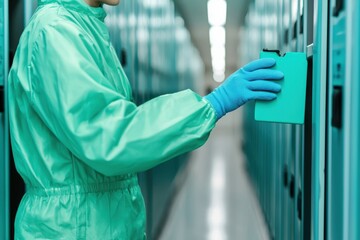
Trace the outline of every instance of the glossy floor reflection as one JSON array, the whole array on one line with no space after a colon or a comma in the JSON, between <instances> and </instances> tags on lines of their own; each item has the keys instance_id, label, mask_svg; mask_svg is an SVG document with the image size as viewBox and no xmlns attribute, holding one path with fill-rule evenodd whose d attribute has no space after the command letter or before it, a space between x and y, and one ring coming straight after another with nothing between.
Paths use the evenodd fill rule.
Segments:
<instances>
[{"instance_id":1,"label":"glossy floor reflection","mask_svg":"<svg viewBox=\"0 0 360 240\"><path fill-rule=\"evenodd\" d=\"M257 199L249 181L245 168L243 157L240 151L240 123L239 112L235 112L219 121L215 129L212 133L207 144L194 153L188 169L189 172L184 184L177 196L162 234L159 240L264 240L270 239Z\"/></svg>"}]
</instances>

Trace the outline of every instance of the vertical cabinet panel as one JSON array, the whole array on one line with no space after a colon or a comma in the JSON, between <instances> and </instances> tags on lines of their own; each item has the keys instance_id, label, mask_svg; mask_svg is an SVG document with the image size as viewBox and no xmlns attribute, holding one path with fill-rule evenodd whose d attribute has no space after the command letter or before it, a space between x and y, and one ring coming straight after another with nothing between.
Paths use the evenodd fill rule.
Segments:
<instances>
[{"instance_id":1,"label":"vertical cabinet panel","mask_svg":"<svg viewBox=\"0 0 360 240\"><path fill-rule=\"evenodd\" d=\"M5 97L4 95L5 93L9 63L8 62L8 54L9 50L8 43L8 0L0 0L0 89L1 93L0 98L0 102L2 111L0 113L0 223L1 221L0 230L0 238L5 240L10 239L10 220L9 211L10 207L9 202L9 162L8 153L9 155L8 147L9 147L7 138L8 134L8 125L6 120L7 114L7 110L4 105Z\"/></svg>"},{"instance_id":2,"label":"vertical cabinet panel","mask_svg":"<svg viewBox=\"0 0 360 240\"><path fill-rule=\"evenodd\" d=\"M322 0L314 1L314 32L313 77L312 118L312 136L313 140L312 147L313 151L312 152L312 199L311 203L312 207L312 217L311 230L312 234L311 239L324 239L325 195L325 157L326 135L326 124L327 120L326 111L326 92L328 75L327 77L327 57L328 35L328 1Z\"/></svg>"},{"instance_id":3,"label":"vertical cabinet panel","mask_svg":"<svg viewBox=\"0 0 360 240\"><path fill-rule=\"evenodd\" d=\"M327 215L326 230L328 240L342 239L344 232L344 223L345 198L345 169L344 161L349 161L343 158L344 152L344 105L345 85L346 64L350 64L345 57L346 53L346 21L345 6L334 0L329 8L333 10L330 13L329 58L330 56L329 67L329 75L330 83L328 89L328 100L329 104L328 115L328 134L329 132L328 145L327 174L327 207L326 211Z\"/></svg>"},{"instance_id":4,"label":"vertical cabinet panel","mask_svg":"<svg viewBox=\"0 0 360 240\"><path fill-rule=\"evenodd\" d=\"M360 165L359 161L360 157L360 129L359 125L360 119L360 85L359 81L360 77L360 71L358 65L360 58L360 49L359 45L360 37L360 5L358 1L352 1L348 3L347 14L348 19L347 30L348 36L351 36L347 42L348 47L347 52L347 58L353 63L349 69L347 81L347 86L346 90L349 91L349 97L345 99L345 105L349 106L346 110L346 115L349 120L345 125L347 129L352 130L345 135L347 141L345 145L346 147L348 143L349 155L348 173L349 172L348 178L349 186L348 185L349 201L346 209L347 227L344 231L348 233L348 239L360 239L360 231L359 227L360 217L360 204L359 206L360 198Z\"/></svg>"}]
</instances>

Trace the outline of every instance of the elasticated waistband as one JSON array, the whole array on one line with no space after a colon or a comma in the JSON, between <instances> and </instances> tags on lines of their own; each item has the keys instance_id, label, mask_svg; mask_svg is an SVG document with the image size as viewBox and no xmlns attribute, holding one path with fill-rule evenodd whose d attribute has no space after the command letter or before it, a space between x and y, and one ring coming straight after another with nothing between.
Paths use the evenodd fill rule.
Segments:
<instances>
[{"instance_id":1,"label":"elasticated waistband","mask_svg":"<svg viewBox=\"0 0 360 240\"><path fill-rule=\"evenodd\" d=\"M27 190L26 193L28 194L40 196L68 195L83 194L89 193L104 192L108 192L115 191L123 189L128 189L139 186L138 183L137 175L128 175L122 179L115 182L108 182L90 183L82 185L78 185L74 184L73 185L63 186L48 188L44 188L31 186L27 186Z\"/></svg>"}]
</instances>

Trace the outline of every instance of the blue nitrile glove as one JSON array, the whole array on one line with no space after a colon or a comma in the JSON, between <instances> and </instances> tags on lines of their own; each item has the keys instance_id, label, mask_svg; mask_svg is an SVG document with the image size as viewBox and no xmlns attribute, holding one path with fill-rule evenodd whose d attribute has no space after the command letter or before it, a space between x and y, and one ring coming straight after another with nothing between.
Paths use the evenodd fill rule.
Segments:
<instances>
[{"instance_id":1,"label":"blue nitrile glove","mask_svg":"<svg viewBox=\"0 0 360 240\"><path fill-rule=\"evenodd\" d=\"M225 80L225 82L209 94L204 97L213 107L217 114L217 119L219 119L227 113L234 110L251 100L273 100L278 96L274 93L280 92L281 86L274 82L266 80L279 80L284 77L283 73L277 70L269 69L276 64L275 59L269 58L265 58L257 60L251 62L235 72Z\"/></svg>"}]
</instances>

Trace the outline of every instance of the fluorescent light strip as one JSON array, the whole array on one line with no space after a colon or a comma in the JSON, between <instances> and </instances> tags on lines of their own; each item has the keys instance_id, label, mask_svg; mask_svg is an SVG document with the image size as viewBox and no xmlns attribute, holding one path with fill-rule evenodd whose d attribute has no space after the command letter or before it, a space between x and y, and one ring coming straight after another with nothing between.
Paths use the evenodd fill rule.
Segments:
<instances>
[{"instance_id":1,"label":"fluorescent light strip","mask_svg":"<svg viewBox=\"0 0 360 240\"><path fill-rule=\"evenodd\" d=\"M225 28L223 27L218 26L214 26L209 29L210 44L213 46L219 46L225 45L226 38L225 35Z\"/></svg>"},{"instance_id":2,"label":"fluorescent light strip","mask_svg":"<svg viewBox=\"0 0 360 240\"><path fill-rule=\"evenodd\" d=\"M225 54L226 32L224 26L226 24L227 8L227 4L225 0L209 0L207 5L208 9L208 19L210 26L209 34L211 47L211 53L213 73L213 77L216 82L220 82L224 81L225 77Z\"/></svg>"},{"instance_id":3,"label":"fluorescent light strip","mask_svg":"<svg viewBox=\"0 0 360 240\"><path fill-rule=\"evenodd\" d=\"M226 24L227 9L227 5L226 1L222 0L209 0L207 4L208 10L208 20L210 25L215 26L222 26Z\"/></svg>"},{"instance_id":4,"label":"fluorescent light strip","mask_svg":"<svg viewBox=\"0 0 360 240\"><path fill-rule=\"evenodd\" d=\"M211 55L212 59L221 58L225 58L225 45L221 46L211 46Z\"/></svg>"},{"instance_id":5,"label":"fluorescent light strip","mask_svg":"<svg viewBox=\"0 0 360 240\"><path fill-rule=\"evenodd\" d=\"M225 69L225 59L221 58L217 59L212 59L212 64L214 71L226 70Z\"/></svg>"},{"instance_id":6,"label":"fluorescent light strip","mask_svg":"<svg viewBox=\"0 0 360 240\"><path fill-rule=\"evenodd\" d=\"M223 82L225 79L225 73L223 72L219 72L221 73L214 72L213 77L213 79L217 82Z\"/></svg>"}]
</instances>

